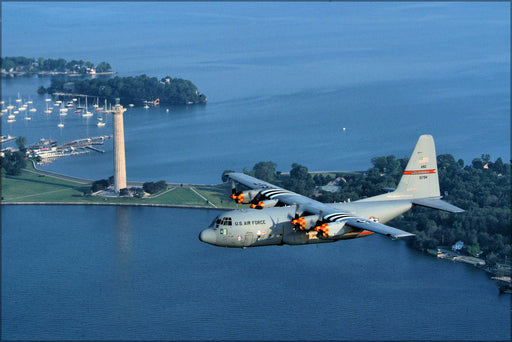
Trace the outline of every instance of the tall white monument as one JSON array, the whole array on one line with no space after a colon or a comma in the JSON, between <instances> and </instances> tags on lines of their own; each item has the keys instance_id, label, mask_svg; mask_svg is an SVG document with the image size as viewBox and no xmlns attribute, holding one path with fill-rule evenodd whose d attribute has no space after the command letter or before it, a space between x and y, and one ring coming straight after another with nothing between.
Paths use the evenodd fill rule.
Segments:
<instances>
[{"instance_id":1,"label":"tall white monument","mask_svg":"<svg viewBox=\"0 0 512 342\"><path fill-rule=\"evenodd\" d=\"M114 189L116 193L119 193L121 189L127 188L126 177L125 150L124 137L124 132L123 113L127 110L117 102L115 106L112 111L113 115L113 119L114 159Z\"/></svg>"}]
</instances>

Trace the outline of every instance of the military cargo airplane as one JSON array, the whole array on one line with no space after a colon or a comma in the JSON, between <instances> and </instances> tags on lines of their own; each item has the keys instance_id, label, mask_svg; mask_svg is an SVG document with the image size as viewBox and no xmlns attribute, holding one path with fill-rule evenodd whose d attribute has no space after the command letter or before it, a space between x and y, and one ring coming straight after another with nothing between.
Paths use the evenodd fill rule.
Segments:
<instances>
[{"instance_id":1,"label":"military cargo airplane","mask_svg":"<svg viewBox=\"0 0 512 342\"><path fill-rule=\"evenodd\" d=\"M239 203L251 203L252 209L242 209L230 211L219 215L208 228L200 232L199 237L200 241L217 246L242 248L273 245L299 245L334 242L342 240L365 237L377 233L396 239L415 235L384 224L415 206L421 206L456 213L465 211L441 199L434 141L432 135L422 135L419 139L396 189L380 195L351 202L325 204L242 173L228 173L227 178L231 181L233 191L231 197ZM237 182L251 190L237 191Z\"/></svg>"}]
</instances>

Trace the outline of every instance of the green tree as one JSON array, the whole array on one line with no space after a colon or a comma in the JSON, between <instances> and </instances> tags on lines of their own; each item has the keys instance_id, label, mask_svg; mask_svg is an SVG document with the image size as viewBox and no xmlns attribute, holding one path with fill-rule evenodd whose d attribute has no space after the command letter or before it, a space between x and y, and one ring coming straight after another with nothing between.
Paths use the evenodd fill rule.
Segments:
<instances>
[{"instance_id":1,"label":"green tree","mask_svg":"<svg viewBox=\"0 0 512 342\"><path fill-rule=\"evenodd\" d=\"M256 178L269 182L275 182L276 178L276 170L277 164L274 163L270 161L266 162L261 161L254 165L253 170L253 174Z\"/></svg>"},{"instance_id":2,"label":"green tree","mask_svg":"<svg viewBox=\"0 0 512 342\"><path fill-rule=\"evenodd\" d=\"M311 195L314 189L315 185L312 177L309 173L307 167L301 165L296 163L294 163L290 172L290 176L289 180L284 185L290 190L307 196Z\"/></svg>"},{"instance_id":3,"label":"green tree","mask_svg":"<svg viewBox=\"0 0 512 342\"><path fill-rule=\"evenodd\" d=\"M103 190L109 187L110 185L108 180L104 179L100 180L99 180L92 183L91 190L93 193L99 191Z\"/></svg>"},{"instance_id":4,"label":"green tree","mask_svg":"<svg viewBox=\"0 0 512 342\"><path fill-rule=\"evenodd\" d=\"M26 160L25 153L18 151L14 152L6 151L3 158L1 160L1 166L5 171L7 175L11 175L15 176L20 174L22 169L26 167Z\"/></svg>"},{"instance_id":5,"label":"green tree","mask_svg":"<svg viewBox=\"0 0 512 342\"><path fill-rule=\"evenodd\" d=\"M96 67L96 71L99 72L107 72L111 70L111 67L109 63L105 62L100 62Z\"/></svg>"},{"instance_id":6,"label":"green tree","mask_svg":"<svg viewBox=\"0 0 512 342\"><path fill-rule=\"evenodd\" d=\"M24 153L26 153L26 146L25 148L26 142L26 138L22 136L18 136L15 140L15 142L18 148L18 150Z\"/></svg>"}]
</instances>

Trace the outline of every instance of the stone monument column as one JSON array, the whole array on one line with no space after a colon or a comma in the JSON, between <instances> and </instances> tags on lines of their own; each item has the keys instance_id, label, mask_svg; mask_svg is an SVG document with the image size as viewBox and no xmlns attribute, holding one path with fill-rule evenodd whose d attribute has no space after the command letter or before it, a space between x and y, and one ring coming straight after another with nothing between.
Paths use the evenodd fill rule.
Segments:
<instances>
[{"instance_id":1,"label":"stone monument column","mask_svg":"<svg viewBox=\"0 0 512 342\"><path fill-rule=\"evenodd\" d=\"M124 131L123 114L126 110L123 106L118 103L117 102L112 111L113 113L113 132L114 146L113 144L114 152L114 189L117 194L120 190L127 187L126 178L125 150L124 137Z\"/></svg>"}]
</instances>

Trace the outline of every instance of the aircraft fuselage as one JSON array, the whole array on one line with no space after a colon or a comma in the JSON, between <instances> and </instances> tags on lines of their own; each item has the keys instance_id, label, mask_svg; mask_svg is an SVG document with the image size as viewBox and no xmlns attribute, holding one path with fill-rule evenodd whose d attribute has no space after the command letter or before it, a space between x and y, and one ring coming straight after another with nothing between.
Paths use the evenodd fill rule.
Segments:
<instances>
[{"instance_id":1,"label":"aircraft fuselage","mask_svg":"<svg viewBox=\"0 0 512 342\"><path fill-rule=\"evenodd\" d=\"M313 230L309 230L305 231L297 229L291 222L295 214L295 206L267 208L261 210L245 209L229 211L220 215L211 223L209 227L200 233L199 239L203 242L218 246L241 248L250 247L274 245L297 245L323 243L369 236L372 232L346 227L345 234L334 239L329 239L321 238L317 232ZM400 214L410 208L410 203L403 203L396 214ZM389 210L389 204L385 208ZM354 206L355 202L349 205Z\"/></svg>"}]
</instances>

